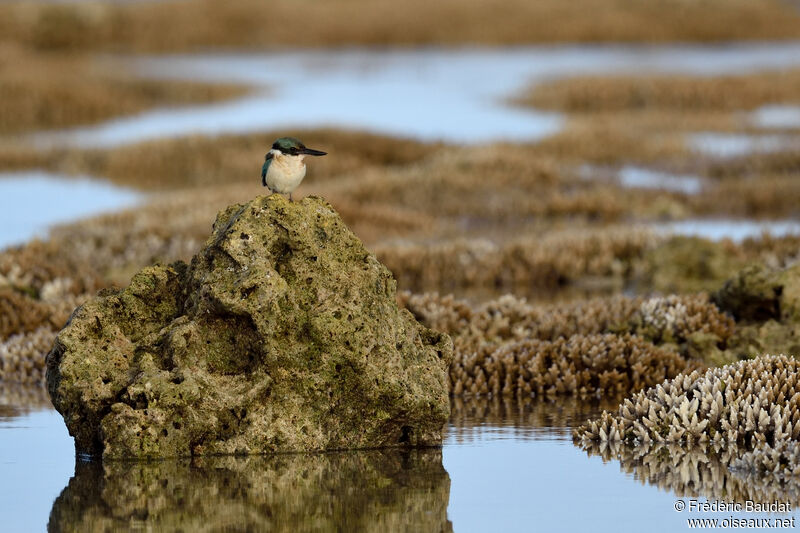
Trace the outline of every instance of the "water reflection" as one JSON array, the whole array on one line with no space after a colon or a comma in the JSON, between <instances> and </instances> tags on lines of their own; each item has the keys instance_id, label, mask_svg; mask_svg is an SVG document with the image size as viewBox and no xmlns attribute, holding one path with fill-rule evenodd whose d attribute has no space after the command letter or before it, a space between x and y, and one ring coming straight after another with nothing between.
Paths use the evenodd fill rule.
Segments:
<instances>
[{"instance_id":1,"label":"water reflection","mask_svg":"<svg viewBox=\"0 0 800 533\"><path fill-rule=\"evenodd\" d=\"M0 382L0 422L8 422L12 421L16 418L22 417L31 412L53 408L48 394L46 388L42 387L11 383L4 382Z\"/></svg>"},{"instance_id":2,"label":"water reflection","mask_svg":"<svg viewBox=\"0 0 800 533\"><path fill-rule=\"evenodd\" d=\"M646 522L650 531L678 531L686 528L685 515L674 511L676 496L724 501L789 502L800 506L800 482L731 472L728 466L736 450L669 447L631 448L593 445L583 450L572 443L571 428L605 409L614 408L618 400L597 401L568 398L552 401L493 398L453 399L451 419L443 449L371 451L243 457L216 457L141 463L75 463L72 446L59 415L50 410L37 412L41 397L31 388L2 396L11 389L0 384L0 399L13 400L0 425L0 509L4 531L44 530L46 522L50 531L106 531L129 530L170 531L248 531L252 530L379 531L567 531L600 530L639 531Z\"/></svg>"},{"instance_id":3,"label":"water reflection","mask_svg":"<svg viewBox=\"0 0 800 533\"><path fill-rule=\"evenodd\" d=\"M534 440L544 438L559 440L571 440L571 428L599 415L602 411L616 408L623 398L581 399L572 397L555 400L527 398L463 398L457 397L451 399L451 415L446 444L461 444L485 437L488 432L494 431L498 434L510 436L518 440ZM506 431L496 432L501 429Z\"/></svg>"},{"instance_id":4,"label":"water reflection","mask_svg":"<svg viewBox=\"0 0 800 533\"><path fill-rule=\"evenodd\" d=\"M142 463L118 462L77 462L74 477L53 504L48 525L48 531L110 531L114 530L185 531L438 531L453 531L446 512L450 493L450 479L442 464L441 449L373 451L245 457L217 457Z\"/></svg>"},{"instance_id":5,"label":"water reflection","mask_svg":"<svg viewBox=\"0 0 800 533\"><path fill-rule=\"evenodd\" d=\"M784 481L772 476L761 476L746 472L730 471L730 464L740 454L738 449L713 446L682 447L677 445L658 444L636 447L629 447L616 443L587 443L582 446L589 457L598 456L605 462L618 459L622 471L632 475L635 479L671 492L680 497L702 497L708 500L769 503L775 501L791 503L794 509L800 504L800 479L791 479Z\"/></svg>"}]
</instances>

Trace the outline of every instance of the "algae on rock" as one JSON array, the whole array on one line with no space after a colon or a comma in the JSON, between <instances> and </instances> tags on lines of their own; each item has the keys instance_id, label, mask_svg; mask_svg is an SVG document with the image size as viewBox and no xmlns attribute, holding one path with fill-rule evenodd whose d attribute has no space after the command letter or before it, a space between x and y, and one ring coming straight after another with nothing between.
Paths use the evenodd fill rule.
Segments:
<instances>
[{"instance_id":1,"label":"algae on rock","mask_svg":"<svg viewBox=\"0 0 800 533\"><path fill-rule=\"evenodd\" d=\"M76 310L48 356L47 382L53 404L63 416L79 453L115 458L291 451L440 444L449 412L447 370L453 357L450 338L420 325L408 311L397 309L395 283L390 272L368 251L325 200L311 197L295 204L275 195L228 207L217 216L211 236L189 266L182 263L144 268L124 291L103 293Z\"/></svg>"}]
</instances>

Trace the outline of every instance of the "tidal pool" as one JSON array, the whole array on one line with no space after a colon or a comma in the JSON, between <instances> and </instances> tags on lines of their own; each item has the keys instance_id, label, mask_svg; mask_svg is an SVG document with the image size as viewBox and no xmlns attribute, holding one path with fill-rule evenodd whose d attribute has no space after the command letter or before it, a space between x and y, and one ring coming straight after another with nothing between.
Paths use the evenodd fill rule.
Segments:
<instances>
[{"instance_id":1,"label":"tidal pool","mask_svg":"<svg viewBox=\"0 0 800 533\"><path fill-rule=\"evenodd\" d=\"M694 236L716 241L728 239L737 243L749 238L758 238L764 234L768 234L773 237L779 237L791 235L800 235L800 221L794 220L762 221L738 219L690 219L681 221L657 224L653 227L659 232L678 235Z\"/></svg>"},{"instance_id":2,"label":"tidal pool","mask_svg":"<svg viewBox=\"0 0 800 533\"><path fill-rule=\"evenodd\" d=\"M242 54L181 55L145 58L107 58L118 66L127 60L129 67L143 77L243 84L253 88L253 94L233 101L176 109L159 109L82 128L38 134L33 138L44 145L108 147L154 139L197 134L233 134L289 128L334 127L358 129L405 137L461 143L477 143L503 140L532 141L558 132L564 123L562 114L510 105L507 101L532 84L565 77L593 74L606 75L633 73L680 73L700 75L732 74L800 66L800 42L776 43L733 43L711 46L685 45L649 46L553 46L441 49L436 48L375 50L351 49Z\"/></svg>"},{"instance_id":3,"label":"tidal pool","mask_svg":"<svg viewBox=\"0 0 800 533\"><path fill-rule=\"evenodd\" d=\"M628 188L654 189L679 192L690 195L697 194L702 191L705 181L701 176L676 174L659 170L631 165L626 165L618 169L592 165L582 165L578 170L579 175L585 179L590 180L594 179L615 180L622 186Z\"/></svg>"},{"instance_id":4,"label":"tidal pool","mask_svg":"<svg viewBox=\"0 0 800 533\"><path fill-rule=\"evenodd\" d=\"M765 128L788 129L800 129L800 106L778 105L769 105L760 108L751 114L751 119L754 125Z\"/></svg>"},{"instance_id":5,"label":"tidal pool","mask_svg":"<svg viewBox=\"0 0 800 533\"><path fill-rule=\"evenodd\" d=\"M365 451L247 457L221 457L143 462L75 462L72 442L59 415L47 406L43 391L26 393L32 406L19 406L21 396L7 393L0 396L0 487L0 510L4 531L121 530L191 531L197 528L220 531L267 530L292 531L581 531L681 531L687 528L687 518L727 518L731 513L676 512L676 500L796 498L778 488L764 494L752 480L736 480L715 457L677 450L638 454L603 448L583 450L573 445L570 428L615 402L545 401L455 400L445 443L441 449ZM787 518L783 515L732 513L743 518Z\"/></svg>"},{"instance_id":6,"label":"tidal pool","mask_svg":"<svg viewBox=\"0 0 800 533\"><path fill-rule=\"evenodd\" d=\"M796 149L800 150L800 136L794 136L786 134L752 134L730 133L699 133L688 136L688 144L694 151L718 158L728 158L745 156L755 153L770 153Z\"/></svg>"},{"instance_id":7,"label":"tidal pool","mask_svg":"<svg viewBox=\"0 0 800 533\"><path fill-rule=\"evenodd\" d=\"M84 177L72 177L35 170L33 171L0 173L0 196L3 208L0 212L0 249L29 240L37 236L44 237L50 226L79 218L132 206L142 198L142 194L103 181Z\"/></svg>"}]
</instances>

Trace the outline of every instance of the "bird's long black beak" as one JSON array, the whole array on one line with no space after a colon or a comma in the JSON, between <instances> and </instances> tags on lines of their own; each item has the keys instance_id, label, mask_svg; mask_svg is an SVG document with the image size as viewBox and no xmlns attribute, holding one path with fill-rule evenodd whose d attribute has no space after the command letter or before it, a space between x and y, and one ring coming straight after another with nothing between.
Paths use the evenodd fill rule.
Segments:
<instances>
[{"instance_id":1,"label":"bird's long black beak","mask_svg":"<svg viewBox=\"0 0 800 533\"><path fill-rule=\"evenodd\" d=\"M308 148L304 148L298 151L301 154L313 156L322 156L327 155L327 153L322 151L312 149Z\"/></svg>"}]
</instances>

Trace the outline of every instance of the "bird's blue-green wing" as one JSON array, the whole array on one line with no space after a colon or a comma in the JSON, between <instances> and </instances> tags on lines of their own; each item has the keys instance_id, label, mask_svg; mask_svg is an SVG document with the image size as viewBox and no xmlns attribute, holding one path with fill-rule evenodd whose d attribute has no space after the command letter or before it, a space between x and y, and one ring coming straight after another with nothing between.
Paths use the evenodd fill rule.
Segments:
<instances>
[{"instance_id":1,"label":"bird's blue-green wing","mask_svg":"<svg viewBox=\"0 0 800 533\"><path fill-rule=\"evenodd\" d=\"M273 156L272 152L265 155L265 161L262 167L262 171L261 175L262 179L262 186L267 186L266 179L266 175L268 171Z\"/></svg>"}]
</instances>

